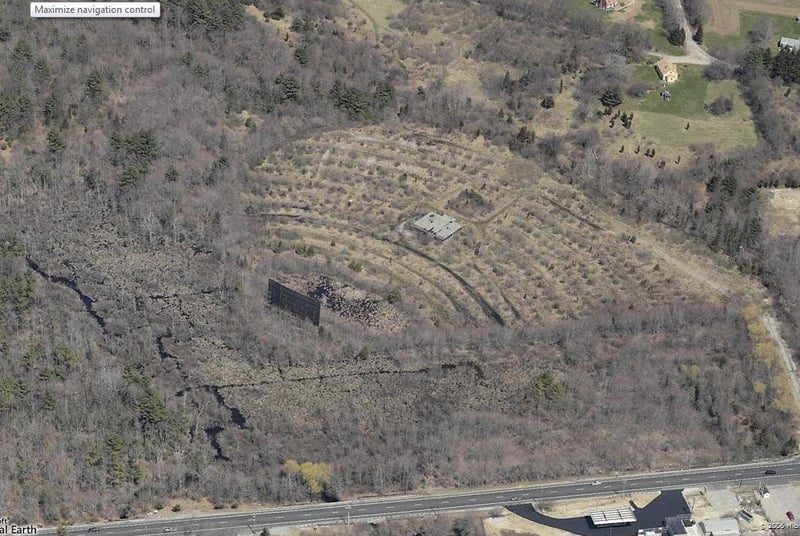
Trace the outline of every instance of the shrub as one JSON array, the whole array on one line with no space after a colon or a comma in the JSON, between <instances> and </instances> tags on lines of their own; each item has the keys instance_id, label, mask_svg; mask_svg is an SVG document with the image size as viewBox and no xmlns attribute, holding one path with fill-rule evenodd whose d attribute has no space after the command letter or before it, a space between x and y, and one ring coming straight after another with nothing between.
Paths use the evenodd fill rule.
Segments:
<instances>
[{"instance_id":1,"label":"shrub","mask_svg":"<svg viewBox=\"0 0 800 536\"><path fill-rule=\"evenodd\" d=\"M708 112L714 115L722 115L731 112L733 108L733 102L731 98L723 96L720 96L712 101L711 103L706 106Z\"/></svg>"},{"instance_id":2,"label":"shrub","mask_svg":"<svg viewBox=\"0 0 800 536\"><path fill-rule=\"evenodd\" d=\"M316 253L315 247L302 244L297 244L295 247L295 253L302 256L307 257L313 257Z\"/></svg>"},{"instance_id":3,"label":"shrub","mask_svg":"<svg viewBox=\"0 0 800 536\"><path fill-rule=\"evenodd\" d=\"M389 303L395 303L401 301L402 298L399 289L393 289L388 293L386 297L386 301Z\"/></svg>"}]
</instances>

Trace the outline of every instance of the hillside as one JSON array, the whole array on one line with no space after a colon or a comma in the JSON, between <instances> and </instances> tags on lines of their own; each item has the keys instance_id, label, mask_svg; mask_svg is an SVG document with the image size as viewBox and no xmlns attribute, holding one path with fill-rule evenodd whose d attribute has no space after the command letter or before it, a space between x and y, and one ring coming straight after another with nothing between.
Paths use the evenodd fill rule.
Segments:
<instances>
[{"instance_id":1,"label":"hillside","mask_svg":"<svg viewBox=\"0 0 800 536\"><path fill-rule=\"evenodd\" d=\"M795 450L794 407L782 363L759 321L765 266L756 191L744 176L759 165L751 153L716 153L714 146L688 149L680 166L618 150L619 137L610 137L598 98L608 86L630 84L628 63L644 61L648 37L631 22L618 25L583 3L501 0L480 3L295 1L169 0L161 20L35 20L13 2L0 5L0 413L3 420L0 501L10 519L50 523L136 516L171 501L205 499L218 508L250 503L286 503L445 486L466 486L787 455ZM316 328L266 304L269 277L323 300L323 322ZM446 212L464 227L444 243L413 230L414 219L429 211Z\"/></svg>"}]
</instances>

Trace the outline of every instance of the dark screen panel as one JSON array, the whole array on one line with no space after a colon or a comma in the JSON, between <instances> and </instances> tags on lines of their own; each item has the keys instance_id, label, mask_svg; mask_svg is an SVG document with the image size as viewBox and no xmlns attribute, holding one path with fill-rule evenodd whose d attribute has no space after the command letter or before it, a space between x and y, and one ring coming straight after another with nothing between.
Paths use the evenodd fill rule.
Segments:
<instances>
[{"instance_id":1,"label":"dark screen panel","mask_svg":"<svg viewBox=\"0 0 800 536\"><path fill-rule=\"evenodd\" d=\"M293 290L281 284L274 280L269 279L268 284L268 300L271 305L276 305L282 309L286 310L304 319L310 319L317 327L320 322L320 301Z\"/></svg>"}]
</instances>

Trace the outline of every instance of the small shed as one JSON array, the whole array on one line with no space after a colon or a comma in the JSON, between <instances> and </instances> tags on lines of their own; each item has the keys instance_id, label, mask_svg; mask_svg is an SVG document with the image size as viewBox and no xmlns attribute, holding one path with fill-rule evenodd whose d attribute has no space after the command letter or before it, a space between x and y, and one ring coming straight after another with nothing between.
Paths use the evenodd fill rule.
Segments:
<instances>
[{"instance_id":1,"label":"small shed","mask_svg":"<svg viewBox=\"0 0 800 536\"><path fill-rule=\"evenodd\" d=\"M678 72L676 66L666 58L663 58L655 64L655 68L660 78L666 83L673 83L677 81L678 77Z\"/></svg>"}]
</instances>

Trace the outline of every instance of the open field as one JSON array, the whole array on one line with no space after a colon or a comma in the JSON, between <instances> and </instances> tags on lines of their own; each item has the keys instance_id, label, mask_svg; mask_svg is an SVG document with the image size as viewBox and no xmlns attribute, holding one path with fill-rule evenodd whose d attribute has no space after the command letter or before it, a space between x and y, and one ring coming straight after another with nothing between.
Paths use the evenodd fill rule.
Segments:
<instances>
[{"instance_id":1,"label":"open field","mask_svg":"<svg viewBox=\"0 0 800 536\"><path fill-rule=\"evenodd\" d=\"M712 51L716 47L724 46L733 47L740 47L746 44L748 35L757 25L760 19L768 19L771 30L770 47L774 48L781 37L800 37L800 24L791 16L773 14L748 11L744 11L739 14L740 22L738 26L738 31L726 34L710 31L706 33L705 43Z\"/></svg>"},{"instance_id":2,"label":"open field","mask_svg":"<svg viewBox=\"0 0 800 536\"><path fill-rule=\"evenodd\" d=\"M682 117L672 115L647 112L638 112L634 123L636 131L642 135L644 140L652 140L656 146L664 146L671 149L678 150L685 149L693 144L713 143L715 147L724 150L743 145L750 145L756 142L757 138L751 122L746 120L721 120L712 116L688 121ZM686 130L686 123L690 123L690 129ZM677 154L687 154L684 150Z\"/></svg>"},{"instance_id":3,"label":"open field","mask_svg":"<svg viewBox=\"0 0 800 536\"><path fill-rule=\"evenodd\" d=\"M389 18L398 13L405 7L399 0L348 0L350 5L360 12L368 21L377 37L382 33L391 32L389 25Z\"/></svg>"},{"instance_id":4,"label":"open field","mask_svg":"<svg viewBox=\"0 0 800 536\"><path fill-rule=\"evenodd\" d=\"M752 21L760 14L767 14L776 15L792 20L800 14L800 5L794 0L762 0L758 1L736 0L709 0L708 5L712 14L705 30L725 35L737 34L744 35L752 26ZM750 27L745 26L749 23Z\"/></svg>"},{"instance_id":5,"label":"open field","mask_svg":"<svg viewBox=\"0 0 800 536\"><path fill-rule=\"evenodd\" d=\"M605 304L623 303L638 307L659 304L669 296L691 297L675 272L658 264L650 252L606 230L611 219L577 191L549 180L534 164L515 159L505 150L477 146L468 140L446 141L424 132L360 129L328 133L314 141L305 141L269 157L261 167L269 181L267 194L247 196L250 212L268 223L270 232L265 248L293 249L310 247L328 262L343 269L355 266L365 274L390 282L433 322L504 323L580 317L583 311ZM449 213L465 227L443 244L413 230L412 221L430 210ZM452 203L469 188L479 207L454 209Z\"/></svg>"},{"instance_id":6,"label":"open field","mask_svg":"<svg viewBox=\"0 0 800 536\"><path fill-rule=\"evenodd\" d=\"M722 46L735 47L741 47L746 43L748 34L756 27L760 19L768 19L771 32L769 47L775 47L780 37L800 37L800 23L795 19L800 13L800 6L796 2L780 0L774 0L759 2L723 2L719 0L710 0L708 4L711 9L711 19L706 27L705 44L711 49Z\"/></svg>"},{"instance_id":7,"label":"open field","mask_svg":"<svg viewBox=\"0 0 800 536\"><path fill-rule=\"evenodd\" d=\"M766 228L769 233L774 236L781 234L800 236L800 190L794 189L779 188L768 191L765 218Z\"/></svg>"}]
</instances>

